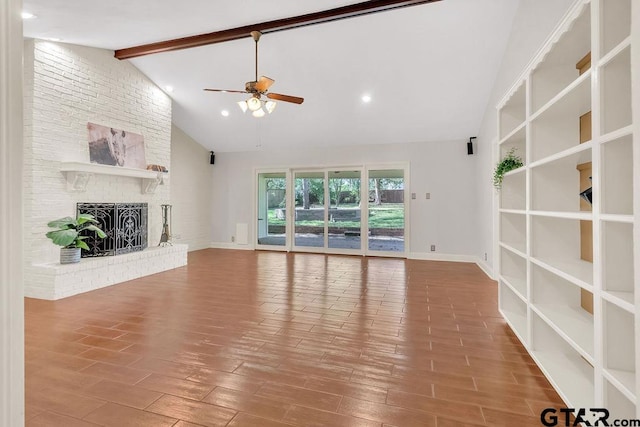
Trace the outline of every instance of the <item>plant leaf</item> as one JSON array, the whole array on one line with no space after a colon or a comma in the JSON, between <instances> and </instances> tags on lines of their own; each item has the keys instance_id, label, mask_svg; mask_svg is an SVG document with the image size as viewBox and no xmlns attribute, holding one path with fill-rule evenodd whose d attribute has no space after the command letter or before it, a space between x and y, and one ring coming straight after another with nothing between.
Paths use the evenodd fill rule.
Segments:
<instances>
[{"instance_id":1,"label":"plant leaf","mask_svg":"<svg viewBox=\"0 0 640 427\"><path fill-rule=\"evenodd\" d=\"M86 250L87 250L91 249L89 247L84 241L80 240L76 240L76 247Z\"/></svg>"},{"instance_id":2,"label":"plant leaf","mask_svg":"<svg viewBox=\"0 0 640 427\"><path fill-rule=\"evenodd\" d=\"M106 236L106 235L101 229L94 225L89 225L84 228L86 230L90 230L95 232L99 238L105 238Z\"/></svg>"},{"instance_id":3,"label":"plant leaf","mask_svg":"<svg viewBox=\"0 0 640 427\"><path fill-rule=\"evenodd\" d=\"M52 228L67 229L71 228L75 228L77 224L76 220L70 217L65 217L49 222L47 225Z\"/></svg>"},{"instance_id":4,"label":"plant leaf","mask_svg":"<svg viewBox=\"0 0 640 427\"><path fill-rule=\"evenodd\" d=\"M57 230L46 233L46 236L51 239L54 244L64 247L71 245L76 239L79 233L74 229L64 229L62 230Z\"/></svg>"},{"instance_id":5,"label":"plant leaf","mask_svg":"<svg viewBox=\"0 0 640 427\"><path fill-rule=\"evenodd\" d=\"M77 218L77 221L78 225L84 224L88 222L95 223L97 223L97 221L93 215L89 214L79 214Z\"/></svg>"}]
</instances>

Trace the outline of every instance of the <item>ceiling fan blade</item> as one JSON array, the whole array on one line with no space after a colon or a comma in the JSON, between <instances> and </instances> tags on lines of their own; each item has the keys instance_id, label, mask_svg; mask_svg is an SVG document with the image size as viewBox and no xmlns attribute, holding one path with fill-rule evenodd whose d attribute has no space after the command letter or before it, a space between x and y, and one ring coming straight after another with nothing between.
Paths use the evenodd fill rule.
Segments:
<instances>
[{"instance_id":1,"label":"ceiling fan blade","mask_svg":"<svg viewBox=\"0 0 640 427\"><path fill-rule=\"evenodd\" d=\"M255 86L255 87L258 91L263 92L267 91L270 86L275 82L274 80L270 78L265 76L261 76L258 80Z\"/></svg>"},{"instance_id":2,"label":"ceiling fan blade","mask_svg":"<svg viewBox=\"0 0 640 427\"><path fill-rule=\"evenodd\" d=\"M287 102L298 104L302 104L304 100L304 98L294 96L286 95L275 93L267 93L266 96L270 99L272 99Z\"/></svg>"},{"instance_id":3,"label":"ceiling fan blade","mask_svg":"<svg viewBox=\"0 0 640 427\"><path fill-rule=\"evenodd\" d=\"M234 90L217 89L213 89L205 88L204 91L220 92L237 93L247 93L246 91Z\"/></svg>"}]
</instances>

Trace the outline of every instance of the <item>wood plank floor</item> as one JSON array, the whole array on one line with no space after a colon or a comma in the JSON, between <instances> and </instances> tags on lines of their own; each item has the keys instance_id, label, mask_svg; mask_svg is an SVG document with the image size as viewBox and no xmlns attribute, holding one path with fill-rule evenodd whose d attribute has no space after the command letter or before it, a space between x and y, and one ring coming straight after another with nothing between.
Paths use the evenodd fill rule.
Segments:
<instances>
[{"instance_id":1,"label":"wood plank floor","mask_svg":"<svg viewBox=\"0 0 640 427\"><path fill-rule=\"evenodd\" d=\"M190 252L188 266L55 302L26 299L26 417L28 426L260 426L431 426L444 427L485 426L538 426L541 408L564 405L497 312L497 285L472 264L305 254L219 250Z\"/></svg>"}]
</instances>

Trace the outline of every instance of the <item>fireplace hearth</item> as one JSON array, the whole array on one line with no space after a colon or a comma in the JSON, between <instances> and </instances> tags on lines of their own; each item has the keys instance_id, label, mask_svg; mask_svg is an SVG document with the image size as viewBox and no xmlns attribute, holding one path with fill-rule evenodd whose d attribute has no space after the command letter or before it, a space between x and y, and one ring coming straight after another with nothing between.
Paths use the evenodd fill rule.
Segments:
<instances>
[{"instance_id":1,"label":"fireplace hearth","mask_svg":"<svg viewBox=\"0 0 640 427\"><path fill-rule=\"evenodd\" d=\"M124 254L144 250L148 244L148 233L147 229L148 209L147 203L77 203L77 214L92 214L98 222L98 226L106 233L107 237L103 239L97 238L94 233L85 233L88 237L85 241L89 247L90 251L82 250L82 257L100 257Z\"/></svg>"}]
</instances>

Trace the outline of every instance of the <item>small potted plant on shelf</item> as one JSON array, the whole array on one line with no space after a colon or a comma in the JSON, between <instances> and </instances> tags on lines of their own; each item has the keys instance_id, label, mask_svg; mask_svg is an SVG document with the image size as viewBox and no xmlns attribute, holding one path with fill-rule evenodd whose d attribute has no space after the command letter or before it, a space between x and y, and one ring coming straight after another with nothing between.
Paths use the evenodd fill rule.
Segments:
<instances>
[{"instance_id":1,"label":"small potted plant on shelf","mask_svg":"<svg viewBox=\"0 0 640 427\"><path fill-rule=\"evenodd\" d=\"M500 190L502 186L502 182L505 174L510 171L518 168L523 166L523 161L521 157L515 154L517 148L513 147L507 152L505 156L496 166L493 176L493 184L496 189Z\"/></svg>"},{"instance_id":2,"label":"small potted plant on shelf","mask_svg":"<svg viewBox=\"0 0 640 427\"><path fill-rule=\"evenodd\" d=\"M100 228L96 226L97 222L92 214L79 214L77 218L67 217L62 218L52 221L47 224L50 228L56 228L45 235L51 239L54 244L62 246L60 254L60 264L76 263L80 261L81 249L89 250L89 246L84 241L88 236L79 235L82 231L87 230L95 232L99 238L103 238L107 236Z\"/></svg>"}]
</instances>

